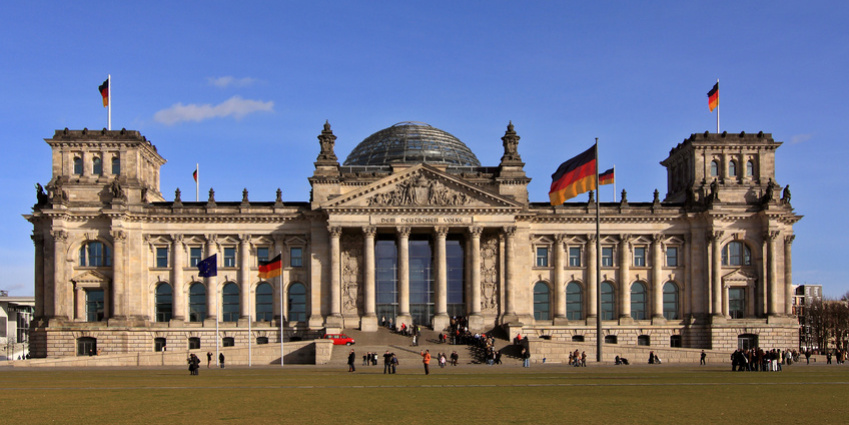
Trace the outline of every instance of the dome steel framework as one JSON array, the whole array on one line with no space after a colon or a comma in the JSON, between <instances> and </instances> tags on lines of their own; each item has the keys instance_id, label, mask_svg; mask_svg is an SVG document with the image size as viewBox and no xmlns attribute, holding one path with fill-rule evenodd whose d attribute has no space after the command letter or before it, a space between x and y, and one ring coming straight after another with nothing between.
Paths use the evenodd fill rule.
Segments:
<instances>
[{"instance_id":1,"label":"dome steel framework","mask_svg":"<svg viewBox=\"0 0 849 425\"><path fill-rule=\"evenodd\" d=\"M372 134L356 146L342 165L351 166L387 165L393 163L415 164L419 163L442 164L457 166L480 166L480 163L472 151L461 141L451 134L422 122L401 122Z\"/></svg>"}]
</instances>

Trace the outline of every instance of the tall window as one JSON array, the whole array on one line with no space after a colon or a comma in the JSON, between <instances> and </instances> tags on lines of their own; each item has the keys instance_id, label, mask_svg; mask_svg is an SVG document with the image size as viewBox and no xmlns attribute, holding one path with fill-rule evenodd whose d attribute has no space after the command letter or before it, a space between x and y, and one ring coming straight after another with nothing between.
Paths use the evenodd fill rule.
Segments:
<instances>
[{"instance_id":1,"label":"tall window","mask_svg":"<svg viewBox=\"0 0 849 425\"><path fill-rule=\"evenodd\" d=\"M675 320L679 319L679 294L677 286L671 282L667 282L663 287L663 315L668 320Z\"/></svg>"},{"instance_id":2,"label":"tall window","mask_svg":"<svg viewBox=\"0 0 849 425\"><path fill-rule=\"evenodd\" d=\"M172 290L171 285L165 283L161 283L155 287L155 322L167 322L171 320L172 314Z\"/></svg>"},{"instance_id":3,"label":"tall window","mask_svg":"<svg viewBox=\"0 0 849 425\"><path fill-rule=\"evenodd\" d=\"M224 267L236 267L236 247L224 247Z\"/></svg>"},{"instance_id":4,"label":"tall window","mask_svg":"<svg viewBox=\"0 0 849 425\"><path fill-rule=\"evenodd\" d=\"M536 252L536 267L548 267L548 247L537 247Z\"/></svg>"},{"instance_id":5,"label":"tall window","mask_svg":"<svg viewBox=\"0 0 849 425\"><path fill-rule=\"evenodd\" d=\"M414 322L425 326L430 325L434 307L433 262L432 246L429 239L413 239L417 236L412 234L409 243L409 291L410 313Z\"/></svg>"},{"instance_id":6,"label":"tall window","mask_svg":"<svg viewBox=\"0 0 849 425\"><path fill-rule=\"evenodd\" d=\"M729 162L728 176L732 177L736 177L737 175L737 165L736 161L733 160Z\"/></svg>"},{"instance_id":7,"label":"tall window","mask_svg":"<svg viewBox=\"0 0 849 425\"><path fill-rule=\"evenodd\" d=\"M289 322L306 322L306 289L304 285L300 283L295 283L289 286L288 305L288 312L287 317Z\"/></svg>"},{"instance_id":8,"label":"tall window","mask_svg":"<svg viewBox=\"0 0 849 425\"><path fill-rule=\"evenodd\" d=\"M190 322L201 322L207 317L206 302L206 289L204 285L196 281L195 283L191 284L189 292L189 316Z\"/></svg>"},{"instance_id":9,"label":"tall window","mask_svg":"<svg viewBox=\"0 0 849 425\"><path fill-rule=\"evenodd\" d=\"M731 288L728 290L729 304L729 314L732 319L738 319L744 317L745 307L745 288Z\"/></svg>"},{"instance_id":10,"label":"tall window","mask_svg":"<svg viewBox=\"0 0 849 425\"><path fill-rule=\"evenodd\" d=\"M303 267L303 249L298 247L290 248L290 267Z\"/></svg>"},{"instance_id":11,"label":"tall window","mask_svg":"<svg viewBox=\"0 0 849 425\"><path fill-rule=\"evenodd\" d=\"M93 175L98 175L98 176L103 174L103 168L102 159L99 157L95 157L93 158L92 167L92 171Z\"/></svg>"},{"instance_id":12,"label":"tall window","mask_svg":"<svg viewBox=\"0 0 849 425\"><path fill-rule=\"evenodd\" d=\"M84 244L81 248L79 253L80 259L80 266L87 267L107 267L111 266L111 250L109 246L97 241L93 241Z\"/></svg>"},{"instance_id":13,"label":"tall window","mask_svg":"<svg viewBox=\"0 0 849 425\"><path fill-rule=\"evenodd\" d=\"M746 266L751 265L751 250L744 243L737 241L732 241L725 246L722 251L722 265L731 266Z\"/></svg>"},{"instance_id":14,"label":"tall window","mask_svg":"<svg viewBox=\"0 0 849 425\"><path fill-rule=\"evenodd\" d=\"M678 267L678 247L667 247L666 254L666 265L669 267Z\"/></svg>"},{"instance_id":15,"label":"tall window","mask_svg":"<svg viewBox=\"0 0 849 425\"><path fill-rule=\"evenodd\" d=\"M190 254L189 252L190 259L189 259L191 268L192 267L196 267L198 263L202 260L202 248L200 247L190 247Z\"/></svg>"},{"instance_id":16,"label":"tall window","mask_svg":"<svg viewBox=\"0 0 849 425\"><path fill-rule=\"evenodd\" d=\"M111 174L116 175L120 175L121 171L120 158L117 156L113 156L111 160Z\"/></svg>"},{"instance_id":17,"label":"tall window","mask_svg":"<svg viewBox=\"0 0 849 425\"><path fill-rule=\"evenodd\" d=\"M256 289L256 299L255 303L256 309L256 321L272 321L273 317L273 298L271 285L267 283L260 283Z\"/></svg>"},{"instance_id":18,"label":"tall window","mask_svg":"<svg viewBox=\"0 0 849 425\"><path fill-rule=\"evenodd\" d=\"M82 175L83 173L83 161L81 157L74 157L73 162L73 173L76 175Z\"/></svg>"},{"instance_id":19,"label":"tall window","mask_svg":"<svg viewBox=\"0 0 849 425\"><path fill-rule=\"evenodd\" d=\"M464 289L464 265L465 261L464 256L464 251L460 240L454 239L447 239L446 244L447 286L447 313L450 317L459 316L465 316Z\"/></svg>"},{"instance_id":20,"label":"tall window","mask_svg":"<svg viewBox=\"0 0 849 425\"><path fill-rule=\"evenodd\" d=\"M581 247L569 247L569 267L581 267Z\"/></svg>"},{"instance_id":21,"label":"tall window","mask_svg":"<svg viewBox=\"0 0 849 425\"><path fill-rule=\"evenodd\" d=\"M157 247L156 250L156 268L168 268L168 247Z\"/></svg>"},{"instance_id":22,"label":"tall window","mask_svg":"<svg viewBox=\"0 0 849 425\"><path fill-rule=\"evenodd\" d=\"M397 249L395 239L378 239L375 245L375 268L376 314L379 318L384 316L387 320L391 319L394 320L398 312L397 289Z\"/></svg>"},{"instance_id":23,"label":"tall window","mask_svg":"<svg viewBox=\"0 0 849 425\"><path fill-rule=\"evenodd\" d=\"M646 286L640 282L635 282L631 288L631 317L635 320L646 320L647 310L647 297Z\"/></svg>"},{"instance_id":24,"label":"tall window","mask_svg":"<svg viewBox=\"0 0 849 425\"><path fill-rule=\"evenodd\" d=\"M614 262L613 261L613 247L602 247L602 267L613 267Z\"/></svg>"},{"instance_id":25,"label":"tall window","mask_svg":"<svg viewBox=\"0 0 849 425\"><path fill-rule=\"evenodd\" d=\"M646 263L646 249L643 245L639 247L634 247L634 267L645 267Z\"/></svg>"},{"instance_id":26,"label":"tall window","mask_svg":"<svg viewBox=\"0 0 849 425\"><path fill-rule=\"evenodd\" d=\"M268 262L269 258L269 248L267 247L257 247L257 258L258 262Z\"/></svg>"},{"instance_id":27,"label":"tall window","mask_svg":"<svg viewBox=\"0 0 849 425\"><path fill-rule=\"evenodd\" d=\"M86 322L96 322L104 320L104 291L101 289L90 289L85 291L86 300Z\"/></svg>"},{"instance_id":28,"label":"tall window","mask_svg":"<svg viewBox=\"0 0 849 425\"><path fill-rule=\"evenodd\" d=\"M603 282L601 288L601 312L602 320L615 320L615 292L613 284L610 282Z\"/></svg>"},{"instance_id":29,"label":"tall window","mask_svg":"<svg viewBox=\"0 0 849 425\"><path fill-rule=\"evenodd\" d=\"M222 293L222 312L223 316L221 320L224 322L237 322L239 317L240 311L239 293L240 293L239 287L234 282L229 282L224 287Z\"/></svg>"},{"instance_id":30,"label":"tall window","mask_svg":"<svg viewBox=\"0 0 849 425\"><path fill-rule=\"evenodd\" d=\"M566 292L566 314L568 320L581 320L583 317L582 289L579 283L575 282L572 282L567 285Z\"/></svg>"},{"instance_id":31,"label":"tall window","mask_svg":"<svg viewBox=\"0 0 849 425\"><path fill-rule=\"evenodd\" d=\"M754 162L750 160L746 162L746 176L749 177L753 177L754 175Z\"/></svg>"},{"instance_id":32,"label":"tall window","mask_svg":"<svg viewBox=\"0 0 849 425\"><path fill-rule=\"evenodd\" d=\"M714 160L710 164L710 176L713 177L717 177L719 174L719 169L718 162Z\"/></svg>"},{"instance_id":33,"label":"tall window","mask_svg":"<svg viewBox=\"0 0 849 425\"><path fill-rule=\"evenodd\" d=\"M548 285L543 282L537 282L534 287L534 319L539 320L550 320L550 293Z\"/></svg>"}]
</instances>

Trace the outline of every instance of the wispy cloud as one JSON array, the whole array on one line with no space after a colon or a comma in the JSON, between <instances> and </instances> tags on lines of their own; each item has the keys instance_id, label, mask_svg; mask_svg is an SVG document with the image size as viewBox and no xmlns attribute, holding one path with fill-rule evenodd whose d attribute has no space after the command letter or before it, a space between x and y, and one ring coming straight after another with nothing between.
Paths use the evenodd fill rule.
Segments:
<instances>
[{"instance_id":1,"label":"wispy cloud","mask_svg":"<svg viewBox=\"0 0 849 425\"><path fill-rule=\"evenodd\" d=\"M224 76L222 77L208 77L207 80L211 85L221 88L224 88L232 86L235 87L244 87L249 86L257 82L258 80L254 78L247 77L243 78L236 78L232 76Z\"/></svg>"},{"instance_id":2,"label":"wispy cloud","mask_svg":"<svg viewBox=\"0 0 849 425\"><path fill-rule=\"evenodd\" d=\"M799 135L795 135L790 138L790 144L796 144L806 142L812 138L812 134L797 134Z\"/></svg>"},{"instance_id":3,"label":"wispy cloud","mask_svg":"<svg viewBox=\"0 0 849 425\"><path fill-rule=\"evenodd\" d=\"M273 112L274 101L265 102L256 100L243 99L239 96L235 96L217 105L205 104L193 104L185 105L178 103L166 109L156 112L154 116L154 120L165 125L173 125L182 122L192 121L199 122L209 119L218 118L233 117L238 120L251 113L264 111Z\"/></svg>"}]
</instances>

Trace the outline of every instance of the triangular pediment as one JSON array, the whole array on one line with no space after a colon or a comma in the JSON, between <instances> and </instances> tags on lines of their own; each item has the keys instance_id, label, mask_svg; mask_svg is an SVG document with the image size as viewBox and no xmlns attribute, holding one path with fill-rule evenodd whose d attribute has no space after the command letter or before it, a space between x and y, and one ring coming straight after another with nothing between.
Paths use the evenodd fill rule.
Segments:
<instances>
[{"instance_id":1,"label":"triangular pediment","mask_svg":"<svg viewBox=\"0 0 849 425\"><path fill-rule=\"evenodd\" d=\"M753 271L748 270L744 269L738 269L726 274L722 277L722 281L726 283L732 284L737 283L747 283L751 281L757 280L757 274Z\"/></svg>"},{"instance_id":2,"label":"triangular pediment","mask_svg":"<svg viewBox=\"0 0 849 425\"><path fill-rule=\"evenodd\" d=\"M374 182L369 185L328 201L322 207L329 210L346 209L375 209L390 208L402 210L427 208L432 209L467 208L500 208L514 210L522 206L513 200L481 189L465 181L461 178L448 174L426 164L420 164Z\"/></svg>"},{"instance_id":3,"label":"triangular pediment","mask_svg":"<svg viewBox=\"0 0 849 425\"><path fill-rule=\"evenodd\" d=\"M110 278L95 270L86 270L71 279L74 283L85 287L96 286L101 286L101 285L109 282Z\"/></svg>"}]
</instances>

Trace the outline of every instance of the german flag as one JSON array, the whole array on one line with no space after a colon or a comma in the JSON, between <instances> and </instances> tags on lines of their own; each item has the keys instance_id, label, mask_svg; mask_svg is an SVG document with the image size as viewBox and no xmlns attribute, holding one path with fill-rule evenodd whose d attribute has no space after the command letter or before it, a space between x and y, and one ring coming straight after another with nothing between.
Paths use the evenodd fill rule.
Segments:
<instances>
[{"instance_id":1,"label":"german flag","mask_svg":"<svg viewBox=\"0 0 849 425\"><path fill-rule=\"evenodd\" d=\"M109 104L109 79L108 79L104 81L104 83L99 86L99 90L102 96L103 104L104 107L107 107Z\"/></svg>"},{"instance_id":2,"label":"german flag","mask_svg":"<svg viewBox=\"0 0 849 425\"><path fill-rule=\"evenodd\" d=\"M281 255L279 254L272 259L268 261L259 261L259 278L266 279L282 275L282 264Z\"/></svg>"},{"instance_id":3,"label":"german flag","mask_svg":"<svg viewBox=\"0 0 849 425\"><path fill-rule=\"evenodd\" d=\"M589 149L577 156L561 164L552 176L552 182L549 194L551 205L555 206L563 204L567 200L587 191L596 189L596 184L597 162L595 151L595 145Z\"/></svg>"},{"instance_id":4,"label":"german flag","mask_svg":"<svg viewBox=\"0 0 849 425\"><path fill-rule=\"evenodd\" d=\"M599 174L599 185L604 185L613 184L614 182L614 168L612 168L605 171L603 173Z\"/></svg>"},{"instance_id":5,"label":"german flag","mask_svg":"<svg viewBox=\"0 0 849 425\"><path fill-rule=\"evenodd\" d=\"M707 95L709 99L709 108L711 112L718 107L718 81L714 86L707 94Z\"/></svg>"}]
</instances>

